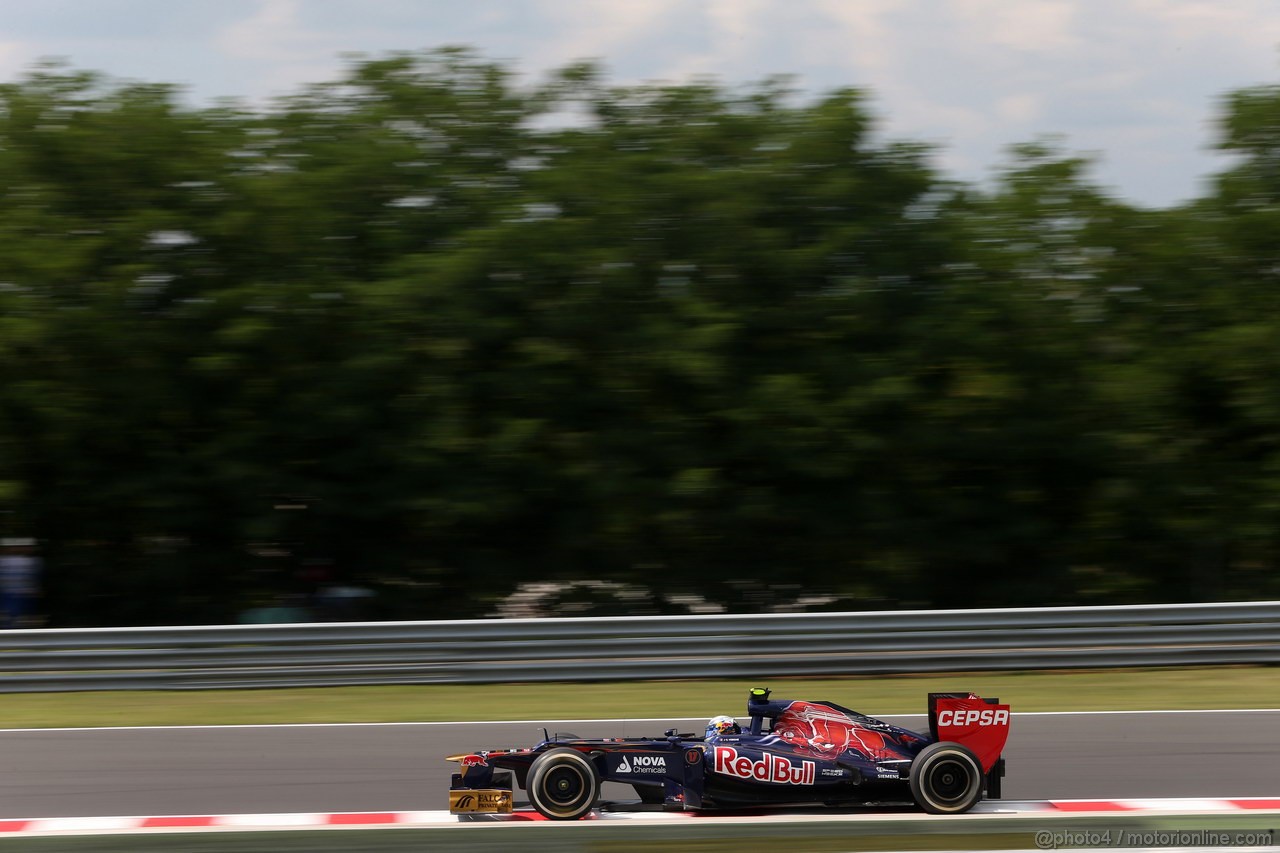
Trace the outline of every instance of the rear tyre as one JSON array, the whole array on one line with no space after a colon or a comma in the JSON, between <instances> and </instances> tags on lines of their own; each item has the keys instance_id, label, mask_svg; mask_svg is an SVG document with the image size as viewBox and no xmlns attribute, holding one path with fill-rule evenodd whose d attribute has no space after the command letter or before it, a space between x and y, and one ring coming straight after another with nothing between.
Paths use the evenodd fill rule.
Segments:
<instances>
[{"instance_id":1,"label":"rear tyre","mask_svg":"<svg viewBox=\"0 0 1280 853\"><path fill-rule=\"evenodd\" d=\"M533 763L528 777L527 790L531 801L536 810L551 820L576 820L589 813L599 797L600 781L594 764L580 752L570 749L554 749L538 757Z\"/></svg>"},{"instance_id":2,"label":"rear tyre","mask_svg":"<svg viewBox=\"0 0 1280 853\"><path fill-rule=\"evenodd\" d=\"M960 814L968 811L981 800L985 777L980 764L972 752L959 744L948 742L938 742L925 747L912 762L910 769L910 790L915 801L924 811L934 814Z\"/></svg>"}]
</instances>

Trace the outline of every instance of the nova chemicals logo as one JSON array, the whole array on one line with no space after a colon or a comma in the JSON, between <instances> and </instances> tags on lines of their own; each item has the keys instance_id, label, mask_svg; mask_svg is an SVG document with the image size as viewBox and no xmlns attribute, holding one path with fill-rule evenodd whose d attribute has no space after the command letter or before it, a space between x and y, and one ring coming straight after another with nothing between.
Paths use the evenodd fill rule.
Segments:
<instances>
[{"instance_id":1,"label":"nova chemicals logo","mask_svg":"<svg viewBox=\"0 0 1280 853\"><path fill-rule=\"evenodd\" d=\"M627 755L623 755L614 772L626 774L661 774L666 772L666 757L659 755L632 755L629 760Z\"/></svg>"},{"instance_id":2,"label":"nova chemicals logo","mask_svg":"<svg viewBox=\"0 0 1280 853\"><path fill-rule=\"evenodd\" d=\"M779 784L800 785L813 785L816 773L816 764L811 761L803 761L798 768L788 760L770 753L765 753L761 759L753 762L750 758L739 755L734 747L717 746L714 751L714 766L715 772L738 778Z\"/></svg>"}]
</instances>

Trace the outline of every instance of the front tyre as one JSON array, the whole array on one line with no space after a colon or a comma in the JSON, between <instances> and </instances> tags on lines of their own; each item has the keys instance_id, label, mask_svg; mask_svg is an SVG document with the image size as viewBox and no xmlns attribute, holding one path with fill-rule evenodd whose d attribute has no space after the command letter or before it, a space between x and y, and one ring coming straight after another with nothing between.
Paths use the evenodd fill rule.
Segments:
<instances>
[{"instance_id":1,"label":"front tyre","mask_svg":"<svg viewBox=\"0 0 1280 853\"><path fill-rule=\"evenodd\" d=\"M914 801L925 811L934 814L959 814L971 810L982 798L984 775L980 764L972 752L956 743L939 742L926 746L911 763L909 784Z\"/></svg>"},{"instance_id":2,"label":"front tyre","mask_svg":"<svg viewBox=\"0 0 1280 853\"><path fill-rule=\"evenodd\" d=\"M550 820L573 820L581 818L590 812L600 794L600 781L595 767L591 761L580 752L570 749L553 749L541 755L533 762L526 786L531 801L536 810Z\"/></svg>"}]
</instances>

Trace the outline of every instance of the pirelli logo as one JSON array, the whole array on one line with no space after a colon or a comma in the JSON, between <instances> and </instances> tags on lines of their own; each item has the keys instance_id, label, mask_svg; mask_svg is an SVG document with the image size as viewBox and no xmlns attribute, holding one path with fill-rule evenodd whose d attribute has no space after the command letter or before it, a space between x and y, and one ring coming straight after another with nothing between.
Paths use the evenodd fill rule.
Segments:
<instances>
[{"instance_id":1,"label":"pirelli logo","mask_svg":"<svg viewBox=\"0 0 1280 853\"><path fill-rule=\"evenodd\" d=\"M513 796L511 790L497 789L459 789L449 791L449 809L452 814L475 813L497 813L508 814L512 812L513 804Z\"/></svg>"}]
</instances>

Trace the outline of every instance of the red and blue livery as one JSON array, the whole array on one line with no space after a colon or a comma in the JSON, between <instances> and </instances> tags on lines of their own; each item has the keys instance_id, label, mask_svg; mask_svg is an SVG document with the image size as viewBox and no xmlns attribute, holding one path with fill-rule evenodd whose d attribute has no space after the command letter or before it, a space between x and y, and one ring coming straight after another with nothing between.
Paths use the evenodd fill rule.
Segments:
<instances>
[{"instance_id":1,"label":"red and blue livery","mask_svg":"<svg viewBox=\"0 0 1280 853\"><path fill-rule=\"evenodd\" d=\"M729 716L712 718L703 736L670 730L661 738L581 738L566 734L546 735L532 748L481 751L448 757L462 765L450 789L450 811L457 814L511 812L515 787L525 790L533 807L550 820L572 820L587 816L599 801L602 781L631 784L642 801L672 810L738 809L780 805L852 805L912 801L928 813L955 814L967 812L984 798L999 798L1004 768L1002 754L1010 728L1010 706L970 693L929 693L929 732L923 734L876 719L831 702L772 699L768 688L750 690L745 727Z\"/></svg>"}]
</instances>

